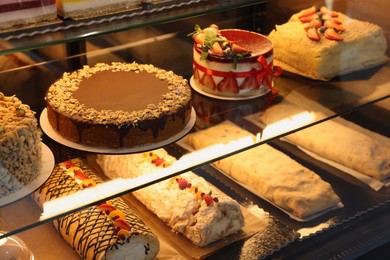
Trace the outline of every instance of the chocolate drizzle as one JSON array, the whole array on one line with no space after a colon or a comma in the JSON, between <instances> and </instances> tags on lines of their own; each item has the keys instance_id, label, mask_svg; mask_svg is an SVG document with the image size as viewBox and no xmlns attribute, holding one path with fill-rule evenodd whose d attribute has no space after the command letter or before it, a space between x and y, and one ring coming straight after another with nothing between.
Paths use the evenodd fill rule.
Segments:
<instances>
[{"instance_id":1,"label":"chocolate drizzle","mask_svg":"<svg viewBox=\"0 0 390 260\"><path fill-rule=\"evenodd\" d=\"M110 250L114 250L129 243L134 237L141 236L147 236L156 239L149 228L134 214L123 200L119 198L109 200L117 209L125 213L125 219L131 228L130 236L125 239L121 239L116 233L116 229L112 224L108 216L99 210L97 206L93 206L81 211L75 212L60 218L53 221L54 225L64 238L80 255L84 259L98 259L102 254L106 254ZM34 194L34 198L40 203L71 194L81 190L80 185L76 182L74 178L67 174L66 170L57 165L49 179ZM102 182L90 169L83 165L81 160L75 159L71 161L78 167L80 167L87 176L98 184ZM150 251L150 246L146 239L144 246L146 256ZM91 249L93 253L93 258L91 258Z\"/></svg>"}]
</instances>

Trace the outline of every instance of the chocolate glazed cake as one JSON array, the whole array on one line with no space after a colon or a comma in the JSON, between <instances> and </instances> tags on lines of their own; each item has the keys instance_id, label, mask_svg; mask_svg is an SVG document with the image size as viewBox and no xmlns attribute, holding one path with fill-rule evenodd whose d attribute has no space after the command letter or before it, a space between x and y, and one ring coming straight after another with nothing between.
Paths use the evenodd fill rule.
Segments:
<instances>
[{"instance_id":1,"label":"chocolate glazed cake","mask_svg":"<svg viewBox=\"0 0 390 260\"><path fill-rule=\"evenodd\" d=\"M166 71L149 65L119 63L105 64L100 63L93 67L86 66L82 69L71 73L66 73L50 87L46 95L48 119L52 127L64 138L77 143L94 146L113 148L127 148L159 142L181 132L187 124L191 116L191 91L186 80L170 71Z\"/></svg>"}]
</instances>

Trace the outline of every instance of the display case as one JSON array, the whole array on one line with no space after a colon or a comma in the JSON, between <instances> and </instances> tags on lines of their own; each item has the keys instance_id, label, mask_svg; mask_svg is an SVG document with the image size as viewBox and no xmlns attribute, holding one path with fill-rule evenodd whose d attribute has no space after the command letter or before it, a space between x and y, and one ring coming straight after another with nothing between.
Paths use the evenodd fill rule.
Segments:
<instances>
[{"instance_id":1,"label":"display case","mask_svg":"<svg viewBox=\"0 0 390 260\"><path fill-rule=\"evenodd\" d=\"M232 122L258 137L256 141L220 149L207 149L202 152L191 150L184 143L185 138L163 146L179 161L178 166L161 174L152 175L149 179L115 189L94 162L96 153L64 145L44 134L43 141L53 155L56 164L73 158L79 158L105 180L109 191L80 205L66 206L54 214L43 218L43 213L30 195L37 187L18 197L1 199L0 216L1 238L15 235L23 239L37 259L79 259L77 255L51 224L53 220L84 209L109 199L121 197L139 212L156 232L161 235L161 250L160 259L174 257L178 259L196 257L215 259L301 258L313 259L342 258L350 259L363 255L381 257L390 240L390 229L388 225L390 214L390 190L387 183L372 185L351 174L349 170L316 157L285 139L291 134L333 121L380 137L384 146L389 145L390 129L390 64L386 62L379 66L337 77L329 81L316 81L287 72L274 79L274 91L257 98L245 100L222 100L211 98L193 91L192 103L196 116L191 133L211 128L227 120ZM15 95L37 112L38 120L45 107L45 94L49 86L65 72L101 62L108 63L116 61L146 63L174 72L190 80L192 76L192 39L187 35L194 30L195 23L204 26L215 23L221 28L239 28L257 32L266 35L278 24L285 23L292 14L322 1L300 1L292 3L285 1L193 1L168 1L156 4L149 4L132 11L75 21L67 19L35 27L0 33L0 79L0 91L7 95ZM180 239L172 238L157 219L145 214L147 210L138 205L130 193L188 171L193 171L239 202L245 208L251 210L253 215L267 218L267 226L255 228L256 232L225 246L199 253L197 248L180 247ZM324 180L330 183L342 202L343 207L307 221L296 220L270 202L245 188L215 167L215 162L266 144L277 149L318 174ZM375 23L381 26L390 43L390 25L386 17L390 14L385 1L377 0L366 3L351 1L332 1L334 8L354 18ZM276 128L258 121L259 117L274 107L291 104L306 112L320 115L309 120L303 118L293 121L295 110L287 111L279 121L288 120L284 128ZM188 253L193 249L197 254Z\"/></svg>"}]
</instances>

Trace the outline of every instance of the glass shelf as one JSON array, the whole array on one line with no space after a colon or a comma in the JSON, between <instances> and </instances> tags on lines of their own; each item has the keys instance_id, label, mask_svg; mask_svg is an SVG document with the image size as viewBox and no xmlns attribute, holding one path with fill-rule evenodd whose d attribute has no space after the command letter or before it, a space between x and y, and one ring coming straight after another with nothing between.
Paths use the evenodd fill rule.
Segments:
<instances>
[{"instance_id":1,"label":"glass shelf","mask_svg":"<svg viewBox=\"0 0 390 260\"><path fill-rule=\"evenodd\" d=\"M267 1L214 1L195 0L187 1L177 1L173 0L163 4L150 5L146 7L123 13L114 14L95 18L74 21L67 19L58 21L50 25L45 25L8 32L0 33L0 55L39 48L56 44L73 42L89 38L96 36L148 26L161 24L182 19L208 14L261 3ZM1 42L7 42L2 46Z\"/></svg>"}]
</instances>

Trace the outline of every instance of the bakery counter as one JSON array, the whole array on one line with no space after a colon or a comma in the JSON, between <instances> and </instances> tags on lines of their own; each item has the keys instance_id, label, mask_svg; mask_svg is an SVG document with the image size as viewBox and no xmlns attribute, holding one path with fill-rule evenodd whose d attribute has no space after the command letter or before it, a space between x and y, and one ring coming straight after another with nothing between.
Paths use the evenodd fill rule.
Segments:
<instances>
[{"instance_id":1,"label":"bakery counter","mask_svg":"<svg viewBox=\"0 0 390 260\"><path fill-rule=\"evenodd\" d=\"M246 143L237 147L230 147L230 150L210 149L209 154L205 154L200 161L187 159L192 164L182 164L180 169L160 178L147 180L141 186L119 190L112 190L112 193L81 206L82 208L96 203L107 198L114 197L170 177L185 171L197 168L228 156L282 137L301 129L323 122L361 107L364 108L376 102L389 96L388 79L389 63L361 72L352 73L327 82L310 80L286 72L280 77L274 79L275 88L277 91L258 98L247 100L234 100L229 102L208 97L193 91L193 97L192 104L196 114L194 132L210 128L224 121L230 121L245 129L253 134L262 137L251 143ZM83 157L89 153L59 145L46 135L44 141L53 153L57 163L77 157ZM43 221L39 221L39 214L10 226L6 229L17 233L30 227L34 227L48 222L53 218ZM276 142L274 146L288 154L300 154L295 146L280 142ZM94 59L107 62L111 59L117 60L118 56L108 56L106 52L96 51L97 55L91 55ZM275 128L272 124L279 120L283 120L288 119L291 124L282 128ZM282 112L270 121L261 120L276 109ZM335 175L347 181L357 182L354 177L345 177L339 170L335 170ZM364 210L363 208L358 208L342 216L342 219L349 218L357 212ZM188 39L178 35L180 42L184 42L189 49L191 45ZM170 45L178 38L171 38L160 42L164 45ZM307 116L316 115L312 117L306 118L299 117L297 122L292 121L295 116L302 113ZM181 57L190 64L192 59L190 52ZM122 50L134 53L140 47L128 47ZM288 222L289 218L283 215L287 225L299 229L300 227ZM370 208L372 201L368 201L360 206ZM160 58L164 59L168 57L151 55L152 59ZM80 208L73 208L60 214L69 213ZM9 206L5 206L0 210L8 211ZM276 211L271 204L269 211ZM171 69L176 70L173 62ZM176 158L180 158L183 154L179 154ZM151 60L143 59L147 63ZM371 130L371 126L364 126ZM342 183L338 189L342 190ZM381 131L386 134L386 129ZM378 199L383 200L386 196ZM309 164L310 168L315 166ZM51 74L54 70L49 70ZM38 116L42 115L38 111ZM289 149L294 149L290 153ZM331 177L330 182L334 181Z\"/></svg>"},{"instance_id":2,"label":"bakery counter","mask_svg":"<svg viewBox=\"0 0 390 260\"><path fill-rule=\"evenodd\" d=\"M243 14L244 20L262 17L264 10L254 16L249 11L253 2L239 2L242 8L214 14L218 9L203 10L201 18L189 18L179 11L174 18L183 15L183 23L168 23L173 26L153 25L150 31L143 31L143 24L127 24L117 29L103 30L85 37L88 51L70 58L41 62L28 61L25 66L28 78L19 78L18 89L6 88L7 93L19 94L36 108L38 120L44 132L43 141L52 156L50 162L56 167L49 171L45 180L22 196L5 202L0 206L1 229L22 238L38 259L60 256L69 259L78 259L83 249L68 244L75 232L90 232L78 225L87 216L100 220L113 211L117 213L110 221L136 215L143 221L150 245L161 244L157 259L221 258L226 259L280 258L354 258L389 242L390 232L387 223L390 202L388 150L390 146L390 128L388 124L390 92L390 65L388 61L378 66L336 77L328 81L317 81L284 71L280 77L274 77L272 91L260 97L245 99L236 98L228 100L208 96L192 86L192 42L187 35L200 20L206 24L217 22L227 28L236 27L243 19L226 20L225 14ZM158 146L147 147L120 153L89 150L62 144L62 140L55 140L44 124L44 96L49 85L69 68L61 63L82 57L80 64L94 65L99 62L134 61L152 64L184 76L190 82L192 90L190 126L176 139ZM159 187L163 199L157 203L162 209L179 203L179 199L174 201L164 192L172 187L179 192L193 192L204 208L224 202L225 195L234 201L235 208L228 213L233 214L240 208L246 224L239 232L206 246L198 246L183 235L177 233L161 219L157 217L158 207L150 206L141 191L155 192L154 187ZM130 233L126 225L119 221L106 229L118 241ZM188 171L193 171L188 178L197 182L200 177L216 191L203 194L184 177ZM15 69L9 69L0 74L8 83ZM132 28L139 38L130 40L129 32L119 32ZM195 210L185 219L193 219L200 211ZM58 194L69 194L62 200L54 200ZM43 53L27 52L34 58ZM53 244L49 249L45 245L48 240ZM131 171L124 171L124 165L130 166ZM71 35L65 40L81 38ZM192 7L191 16L196 14L196 8ZM143 232L133 230L137 237ZM154 247L145 244L146 251ZM165 164L167 157L174 162ZM124 217L115 210L126 212ZM132 163L141 157L141 163ZM93 240L94 234L85 238ZM40 77L35 77L37 68ZM235 6L229 3L229 10ZM151 38L144 41L145 35Z\"/></svg>"}]
</instances>

